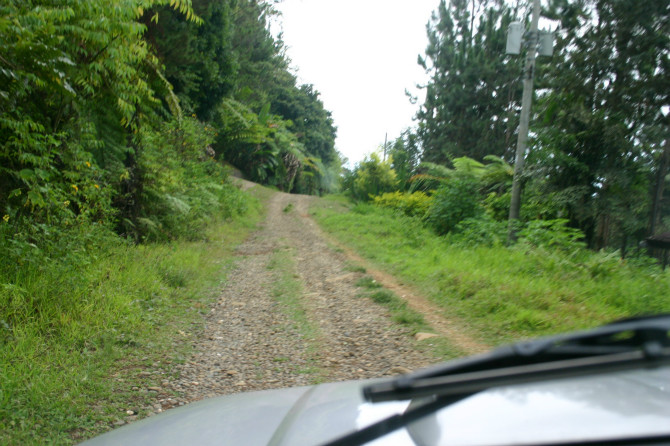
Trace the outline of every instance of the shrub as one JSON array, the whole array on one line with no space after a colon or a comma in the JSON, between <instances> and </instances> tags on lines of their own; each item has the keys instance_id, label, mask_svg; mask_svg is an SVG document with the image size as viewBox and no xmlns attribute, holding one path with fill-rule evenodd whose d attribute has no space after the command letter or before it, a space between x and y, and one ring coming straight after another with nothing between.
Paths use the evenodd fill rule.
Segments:
<instances>
[{"instance_id":1,"label":"shrub","mask_svg":"<svg viewBox=\"0 0 670 446\"><path fill-rule=\"evenodd\" d=\"M224 168L212 158L207 146L212 142L214 130L193 118L184 118L180 121L174 120L155 129L142 129L144 148L139 163L142 179L142 187L137 191L141 198L133 214L121 221L126 234L140 240L174 239L182 236L190 239L199 238L200 230L213 215L228 217L242 210L243 202L240 192L227 181L228 174Z\"/></svg>"},{"instance_id":2,"label":"shrub","mask_svg":"<svg viewBox=\"0 0 670 446\"><path fill-rule=\"evenodd\" d=\"M374 204L401 212L406 215L421 217L425 216L433 199L423 192L419 191L412 193L404 193L397 191L387 193L374 197Z\"/></svg>"},{"instance_id":3,"label":"shrub","mask_svg":"<svg viewBox=\"0 0 670 446\"><path fill-rule=\"evenodd\" d=\"M519 242L529 244L536 247L557 248L567 251L573 251L582 249L586 247L583 241L584 235L579 229L573 228L567 226L568 220L564 219L555 219L553 220L533 220L527 223L525 227L518 232L518 238Z\"/></svg>"},{"instance_id":4,"label":"shrub","mask_svg":"<svg viewBox=\"0 0 670 446\"><path fill-rule=\"evenodd\" d=\"M437 190L427 214L427 220L430 226L440 235L446 234L454 229L458 223L468 218L476 217L482 214L481 197L479 193L480 182L472 176L465 174L455 175L443 186Z\"/></svg>"},{"instance_id":5,"label":"shrub","mask_svg":"<svg viewBox=\"0 0 670 446\"><path fill-rule=\"evenodd\" d=\"M491 216L494 219L500 221L507 221L509 213L511 198L511 193L507 192L500 194L491 191L486 197L483 202L487 214Z\"/></svg>"},{"instance_id":6,"label":"shrub","mask_svg":"<svg viewBox=\"0 0 670 446\"><path fill-rule=\"evenodd\" d=\"M354 177L352 187L350 192L353 199L364 201L370 201L373 196L388 192L395 190L397 186L397 182L395 173L391 167L391 160L382 161L377 153L373 153L358 165L354 172Z\"/></svg>"},{"instance_id":7,"label":"shrub","mask_svg":"<svg viewBox=\"0 0 670 446\"><path fill-rule=\"evenodd\" d=\"M475 218L467 218L458 223L450 235L450 241L465 247L470 247L476 245L480 245L492 247L504 246L507 240L508 226L508 221L497 221L485 214Z\"/></svg>"}]
</instances>

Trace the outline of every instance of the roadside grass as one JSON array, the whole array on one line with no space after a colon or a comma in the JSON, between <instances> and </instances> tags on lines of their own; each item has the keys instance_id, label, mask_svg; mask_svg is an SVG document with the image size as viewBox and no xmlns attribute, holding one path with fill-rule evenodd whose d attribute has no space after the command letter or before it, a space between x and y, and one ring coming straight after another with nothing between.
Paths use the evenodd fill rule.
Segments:
<instances>
[{"instance_id":1,"label":"roadside grass","mask_svg":"<svg viewBox=\"0 0 670 446\"><path fill-rule=\"evenodd\" d=\"M320 367L319 360L322 349L322 334L317 324L310 320L304 305L302 284L298 279L293 253L290 247L286 247L275 250L268 265L268 269L272 270L275 276L275 280L271 292L281 307L283 313L287 315L292 323L292 329L299 333L306 345L306 365L294 371L298 373L303 373L311 375L313 384L323 383L327 376L326 371Z\"/></svg>"},{"instance_id":2,"label":"roadside grass","mask_svg":"<svg viewBox=\"0 0 670 446\"><path fill-rule=\"evenodd\" d=\"M71 265L56 263L51 267L36 269L22 268L17 277L0 277L0 303L7 306L2 313L21 323L8 324L5 320L0 328L0 444L15 445L77 443L136 417L140 418L150 413L154 394L148 387L159 387L165 376L173 373L171 367L188 356L190 343L202 320L200 314L205 312L225 279L226 271L234 257L234 249L261 220L260 200L254 199L249 202L247 213L232 220L212 222L199 241L183 241L135 246L116 241L100 248L86 263Z\"/></svg>"},{"instance_id":3,"label":"roadside grass","mask_svg":"<svg viewBox=\"0 0 670 446\"><path fill-rule=\"evenodd\" d=\"M372 289L380 288L383 286L379 283L373 278L369 276L364 276L357 280L356 285L357 286L365 288Z\"/></svg>"},{"instance_id":4,"label":"roadside grass","mask_svg":"<svg viewBox=\"0 0 670 446\"><path fill-rule=\"evenodd\" d=\"M392 319L396 323L408 326L413 334L423 331L430 331L430 328L421 314L409 308L406 302L387 289L382 289L370 293L369 296L373 301L379 304L384 305L388 308L391 313Z\"/></svg>"},{"instance_id":5,"label":"roadside grass","mask_svg":"<svg viewBox=\"0 0 670 446\"><path fill-rule=\"evenodd\" d=\"M346 271L365 273L367 272L366 268L363 267L359 265L352 263L348 263L345 267Z\"/></svg>"},{"instance_id":6,"label":"roadside grass","mask_svg":"<svg viewBox=\"0 0 670 446\"><path fill-rule=\"evenodd\" d=\"M341 197L327 197L314 203L311 212L321 227L374 264L415 287L443 309L445 316L459 318L469 327L471 336L493 345L531 337L595 326L621 317L670 311L670 273L642 258L623 261L614 256L595 252L570 253L521 245L510 247L463 246L449 243L446 238L437 236L415 219L395 214L391 211L370 205L355 205L344 203Z\"/></svg>"},{"instance_id":7,"label":"roadside grass","mask_svg":"<svg viewBox=\"0 0 670 446\"><path fill-rule=\"evenodd\" d=\"M378 304L385 306L389 311L392 320L399 325L405 326L411 335L419 333L433 333L434 331L420 313L410 308L405 300L404 300L391 291L383 288L381 284L369 276L363 276L355 284L363 289L359 297L368 298ZM444 360L464 356L464 352L454 346L449 340L442 337L436 337L429 340L417 342L416 347L420 350L431 355L440 360Z\"/></svg>"}]
</instances>

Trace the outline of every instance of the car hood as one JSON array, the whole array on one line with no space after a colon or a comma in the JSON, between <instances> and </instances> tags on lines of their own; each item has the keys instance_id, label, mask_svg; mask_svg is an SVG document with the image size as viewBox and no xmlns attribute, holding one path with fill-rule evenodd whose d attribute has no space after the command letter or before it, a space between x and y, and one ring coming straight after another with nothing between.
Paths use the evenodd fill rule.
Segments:
<instances>
[{"instance_id":1,"label":"car hood","mask_svg":"<svg viewBox=\"0 0 670 446\"><path fill-rule=\"evenodd\" d=\"M491 389L456 403L403 429L369 444L398 445L468 445L542 443L547 442L621 438L670 433L670 368L663 368ZM361 389L368 381L354 381L305 387L236 394L204 400L154 416L113 431L84 443L88 446L161 444L166 445L318 445L405 410L410 402L370 403L363 401Z\"/></svg>"}]
</instances>

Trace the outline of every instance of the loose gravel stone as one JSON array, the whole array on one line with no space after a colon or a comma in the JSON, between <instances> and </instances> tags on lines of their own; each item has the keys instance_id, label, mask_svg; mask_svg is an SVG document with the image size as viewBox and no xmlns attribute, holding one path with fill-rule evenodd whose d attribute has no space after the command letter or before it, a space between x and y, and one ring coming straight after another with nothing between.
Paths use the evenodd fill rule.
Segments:
<instances>
[{"instance_id":1,"label":"loose gravel stone","mask_svg":"<svg viewBox=\"0 0 670 446\"><path fill-rule=\"evenodd\" d=\"M332 381L358 379L405 373L430 364L432 360L415 348L416 342L404 328L391 322L387 309L361 296L355 283L363 274L346 270L347 260L344 254L332 250L308 214L308 206L313 197L276 193L271 198L266 220L260 229L238 248L239 262L230 274L218 300L205 316L205 327L196 340L194 355L184 363L176 366L178 378L163 380L160 388L148 388L159 393L158 404L152 409L157 412L207 397L256 390L311 385L317 377L309 369L319 369L318 379ZM268 267L274 251L286 248L294 257L296 279L301 282L303 292L301 300L308 318L318 328L317 340L305 340L272 294L277 272ZM315 342L319 349L317 353L310 348Z\"/></svg>"}]
</instances>

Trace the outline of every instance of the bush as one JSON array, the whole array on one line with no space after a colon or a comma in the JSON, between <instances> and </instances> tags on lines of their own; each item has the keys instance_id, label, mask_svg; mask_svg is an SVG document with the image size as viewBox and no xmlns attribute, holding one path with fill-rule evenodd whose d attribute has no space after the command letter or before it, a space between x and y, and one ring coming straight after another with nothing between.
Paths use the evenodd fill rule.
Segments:
<instances>
[{"instance_id":1,"label":"bush","mask_svg":"<svg viewBox=\"0 0 670 446\"><path fill-rule=\"evenodd\" d=\"M374 197L374 204L383 207L389 208L403 213L408 216L424 217L429 210L432 200L433 199L423 192L419 191L412 193L404 193L397 191L382 194L382 195Z\"/></svg>"},{"instance_id":2,"label":"bush","mask_svg":"<svg viewBox=\"0 0 670 446\"><path fill-rule=\"evenodd\" d=\"M358 165L354 171L353 176L354 176L350 193L355 200L370 201L373 196L392 191L396 189L397 185L397 181L395 173L391 167L392 160L382 161L377 153L373 153Z\"/></svg>"},{"instance_id":3,"label":"bush","mask_svg":"<svg viewBox=\"0 0 670 446\"><path fill-rule=\"evenodd\" d=\"M568 220L564 219L555 219L553 220L533 220L527 223L525 227L518 232L518 238L519 242L528 244L535 247L556 248L566 251L573 251L580 250L586 247L583 241L585 235L578 229L572 228L567 226Z\"/></svg>"},{"instance_id":4,"label":"bush","mask_svg":"<svg viewBox=\"0 0 670 446\"><path fill-rule=\"evenodd\" d=\"M449 241L464 247L470 247L478 245L493 247L504 246L507 240L508 226L508 221L497 221L485 214L477 218L468 218L463 220L457 224L454 230L449 236Z\"/></svg>"},{"instance_id":5,"label":"bush","mask_svg":"<svg viewBox=\"0 0 670 446\"><path fill-rule=\"evenodd\" d=\"M481 197L479 193L480 182L470 175L462 174L453 176L446 184L436 191L431 205L427 214L427 220L430 226L435 230L438 235L442 235L454 230L458 223L468 218L473 218L482 214Z\"/></svg>"},{"instance_id":6,"label":"bush","mask_svg":"<svg viewBox=\"0 0 670 446\"><path fill-rule=\"evenodd\" d=\"M141 196L140 204L133 210L134 215L128 215L121 222L124 233L138 240L166 240L184 237L191 239L202 238L200 230L212 216L227 217L242 211L243 203L238 190L227 181L228 174L224 167L210 156L212 152L207 150L213 139L214 130L193 118L184 118L180 121L174 120L156 129L143 130L142 137L144 149L138 163L142 186L135 193ZM129 194L126 199L132 200L135 195ZM119 201L123 201L126 197L121 197Z\"/></svg>"},{"instance_id":7,"label":"bush","mask_svg":"<svg viewBox=\"0 0 670 446\"><path fill-rule=\"evenodd\" d=\"M497 221L507 221L509 214L511 198L511 193L507 192L500 194L491 191L486 197L483 202L487 214Z\"/></svg>"}]
</instances>

